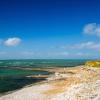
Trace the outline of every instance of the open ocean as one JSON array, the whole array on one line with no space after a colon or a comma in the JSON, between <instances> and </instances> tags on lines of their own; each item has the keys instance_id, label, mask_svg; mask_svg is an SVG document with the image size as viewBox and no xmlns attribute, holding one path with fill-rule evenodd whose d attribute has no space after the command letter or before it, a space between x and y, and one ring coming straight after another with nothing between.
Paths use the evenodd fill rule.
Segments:
<instances>
[{"instance_id":1,"label":"open ocean","mask_svg":"<svg viewBox=\"0 0 100 100\"><path fill-rule=\"evenodd\" d=\"M44 74L49 74L49 72L43 71L38 71L26 70L16 69L16 67L21 68L35 68L39 67L37 68L50 67L72 67L85 64L85 62L88 60L76 60L70 59L72 60L60 59L33 59L29 60L0 60L0 93L3 93L14 90L21 88L24 86L34 83L38 81L42 81L40 80L39 80L31 78L27 78L26 76L33 75L37 75L41 74L46 75Z\"/></svg>"}]
</instances>

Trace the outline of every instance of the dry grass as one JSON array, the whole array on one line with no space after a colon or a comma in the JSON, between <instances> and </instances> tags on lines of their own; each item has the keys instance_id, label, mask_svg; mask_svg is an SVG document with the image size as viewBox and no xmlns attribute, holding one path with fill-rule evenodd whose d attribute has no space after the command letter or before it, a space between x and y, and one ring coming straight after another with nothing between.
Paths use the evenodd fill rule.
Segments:
<instances>
[{"instance_id":1,"label":"dry grass","mask_svg":"<svg viewBox=\"0 0 100 100\"><path fill-rule=\"evenodd\" d=\"M85 65L87 66L100 68L100 61L88 61L88 63L87 61Z\"/></svg>"}]
</instances>

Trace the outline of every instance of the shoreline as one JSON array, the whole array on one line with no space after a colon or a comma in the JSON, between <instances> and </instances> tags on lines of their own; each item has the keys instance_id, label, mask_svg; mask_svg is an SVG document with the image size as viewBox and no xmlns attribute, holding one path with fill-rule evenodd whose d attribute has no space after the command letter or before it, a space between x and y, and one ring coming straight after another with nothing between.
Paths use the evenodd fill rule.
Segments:
<instances>
[{"instance_id":1,"label":"shoreline","mask_svg":"<svg viewBox=\"0 0 100 100\"><path fill-rule=\"evenodd\" d=\"M0 97L8 95L18 91L23 89L26 88L33 86L42 84L47 82L47 80L43 81L41 81L31 84L25 86L19 89L17 89L3 93L0 93Z\"/></svg>"},{"instance_id":2,"label":"shoreline","mask_svg":"<svg viewBox=\"0 0 100 100\"><path fill-rule=\"evenodd\" d=\"M28 86L26 86L19 90L15 91L12 92L12 93L4 95L0 97L0 100L32 100L63 100L67 99L65 100L83 100L85 98L89 98L85 100L96 100L94 99L88 99L91 98L97 98L93 96L96 95L100 95L100 69L98 68L79 66L81 67L77 66L78 67L70 68L63 68L57 69L57 68L52 71L54 72L55 70L55 75L54 73L49 76L46 81L38 83L38 82L35 84L34 85L32 84ZM90 93L88 95L88 97L86 93ZM63 99L59 99L59 97L61 98ZM77 91L77 92L74 91L78 90ZM100 96L97 97L100 98ZM76 94L73 93L75 92ZM28 99L29 98L31 99ZM41 99L42 98L44 99Z\"/></svg>"},{"instance_id":3,"label":"shoreline","mask_svg":"<svg viewBox=\"0 0 100 100\"><path fill-rule=\"evenodd\" d=\"M34 78L38 79L41 78L39 79L44 78L45 80L38 81L34 83L28 84L30 85L25 85L24 87L17 89L6 92L2 93L0 93L0 97L6 95L10 94L26 87L28 87L33 86L37 84L41 84L45 82L45 83L49 81L46 79L50 77L48 76L51 76L53 74L54 76L54 73L62 71L65 69L69 69L72 68L70 69L74 68L78 67L76 68L81 67L84 65L80 66L70 67L55 67L41 68L28 68L30 69L26 68L24 69L27 70L35 70L39 71L37 70L48 71L49 73L53 73L49 75L30 75L25 77L30 78ZM12 69L17 69L15 68L25 70L22 68L16 67ZM12 68L12 67L11 66L11 68Z\"/></svg>"}]
</instances>

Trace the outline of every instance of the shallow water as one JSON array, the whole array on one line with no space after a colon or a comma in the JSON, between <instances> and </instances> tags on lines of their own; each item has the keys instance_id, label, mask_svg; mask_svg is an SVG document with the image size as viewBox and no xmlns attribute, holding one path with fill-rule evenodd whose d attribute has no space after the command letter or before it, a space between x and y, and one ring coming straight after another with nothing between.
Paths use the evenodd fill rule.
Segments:
<instances>
[{"instance_id":1,"label":"shallow water","mask_svg":"<svg viewBox=\"0 0 100 100\"><path fill-rule=\"evenodd\" d=\"M39 74L44 75L50 74L48 73L50 72L42 71L37 71L33 70L35 71L30 70L26 70L16 69L4 68L0 68L0 93L2 93L18 89L30 84L35 83L46 79L41 78L43 79L29 78L25 76L32 75L41 75Z\"/></svg>"},{"instance_id":2,"label":"shallow water","mask_svg":"<svg viewBox=\"0 0 100 100\"><path fill-rule=\"evenodd\" d=\"M26 70L22 69L24 70L20 69L13 68L13 69L8 67L6 68L1 67L0 70L0 77L20 77L30 75L35 75L44 74L48 74L48 72L39 70L38 71L36 70L27 70L25 69Z\"/></svg>"},{"instance_id":3,"label":"shallow water","mask_svg":"<svg viewBox=\"0 0 100 100\"><path fill-rule=\"evenodd\" d=\"M28 78L26 78L26 76L31 75L35 75L44 74L42 75L47 74L45 75L49 74L48 72L44 71L27 70L26 69L27 68L35 68L39 67L37 68L48 67L70 67L75 66L82 65L87 61L85 60L73 60L57 59L51 59L53 60L47 59L35 59L33 60L0 60L0 93L2 93L10 91L21 88L24 86L34 83L38 81L42 81L38 79ZM23 70L21 69L16 69L16 67L23 68ZM44 80L43 78L42 80ZM24 69L25 68L25 71Z\"/></svg>"}]
</instances>

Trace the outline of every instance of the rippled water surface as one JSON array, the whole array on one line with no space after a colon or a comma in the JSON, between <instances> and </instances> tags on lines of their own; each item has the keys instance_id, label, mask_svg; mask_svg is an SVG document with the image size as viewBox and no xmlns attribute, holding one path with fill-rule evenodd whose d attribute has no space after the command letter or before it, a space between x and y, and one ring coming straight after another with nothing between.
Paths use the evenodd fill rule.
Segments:
<instances>
[{"instance_id":1,"label":"rippled water surface","mask_svg":"<svg viewBox=\"0 0 100 100\"><path fill-rule=\"evenodd\" d=\"M42 81L38 79L28 78L25 76L32 75L38 75L43 74L43 75L48 74L50 73L45 71L39 70L40 71L32 70L26 70L26 68L36 68L51 67L70 67L79 65L83 65L86 61L87 60L73 60L57 59L51 59L53 60L45 59L36 59L32 60L0 60L0 93L2 93L10 91L21 88L26 85L34 83L38 81ZM19 68L23 68L23 70L21 69L16 69ZM42 80L44 80L43 78Z\"/></svg>"}]
</instances>

